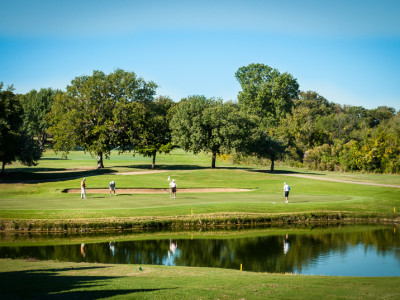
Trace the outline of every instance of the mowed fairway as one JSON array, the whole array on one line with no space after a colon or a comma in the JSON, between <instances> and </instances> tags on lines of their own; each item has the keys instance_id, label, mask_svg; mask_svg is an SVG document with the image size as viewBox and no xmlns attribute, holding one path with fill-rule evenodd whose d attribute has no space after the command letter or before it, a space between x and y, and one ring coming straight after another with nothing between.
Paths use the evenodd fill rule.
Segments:
<instances>
[{"instance_id":1,"label":"mowed fairway","mask_svg":"<svg viewBox=\"0 0 400 300\"><path fill-rule=\"evenodd\" d=\"M158 155L156 172L149 172L151 162L149 158L113 152L110 160L105 160L106 170L95 170L96 161L91 156L80 151L72 152L66 161L48 150L37 166L28 168L16 164L6 167L7 176L3 177L0 186L1 197L0 204L0 218L25 219L69 219L152 216L174 217L180 215L228 213L256 213L261 214L324 212L343 212L355 214L377 214L387 217L396 217L394 210L397 205L400 211L400 188L346 183L297 177L291 175L304 175L328 179L400 185L399 175L351 174L316 172L299 169L277 167L276 172L272 173L268 171L269 166L250 166L232 165L217 161L217 169L210 169L211 159L208 155L193 155L176 148L170 155ZM112 180L116 181L118 197L106 194L87 194L88 199L81 199L79 194L62 193L64 189L79 188L82 177L86 177L87 188L108 188L108 183ZM118 194L118 188L168 188L168 177L175 179L178 185L177 199L170 199L169 194ZM178 188L236 188L253 190L248 192L210 193L180 193ZM290 203L285 205L282 188L285 181L291 186Z\"/></svg>"}]
</instances>

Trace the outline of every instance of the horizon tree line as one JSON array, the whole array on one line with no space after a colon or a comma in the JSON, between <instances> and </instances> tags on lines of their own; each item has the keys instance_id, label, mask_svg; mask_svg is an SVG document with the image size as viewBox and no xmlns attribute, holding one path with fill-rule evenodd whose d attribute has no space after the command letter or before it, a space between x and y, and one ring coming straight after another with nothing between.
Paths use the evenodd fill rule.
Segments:
<instances>
[{"instance_id":1,"label":"horizon tree line","mask_svg":"<svg viewBox=\"0 0 400 300\"><path fill-rule=\"evenodd\" d=\"M94 70L93 74L75 77L64 91L49 89L33 90L23 95L14 94L12 85L3 91L4 84L0 82L0 159L4 173L5 165L17 160L26 165L35 165L52 136L53 149L66 157L71 150L79 147L97 158L97 168L104 168L104 157L109 158L112 149L117 148L119 153L126 152L138 153L152 158L152 170L156 167L156 153L168 153L176 146L193 153L206 152L211 153L211 168L216 168L216 160L219 155L229 155L233 157L253 157L270 164L272 172L276 160L283 160L293 166L305 166L311 169L349 171L363 171L385 173L400 173L400 112L391 107L381 106L375 109L368 109L358 106L340 105L329 101L314 91L300 91L298 82L293 76L263 64L251 64L238 69L235 76L241 86L237 102L197 95L192 95L175 102L165 95L155 98L157 86L154 82L145 80L134 73L118 69L109 74Z\"/></svg>"}]
</instances>

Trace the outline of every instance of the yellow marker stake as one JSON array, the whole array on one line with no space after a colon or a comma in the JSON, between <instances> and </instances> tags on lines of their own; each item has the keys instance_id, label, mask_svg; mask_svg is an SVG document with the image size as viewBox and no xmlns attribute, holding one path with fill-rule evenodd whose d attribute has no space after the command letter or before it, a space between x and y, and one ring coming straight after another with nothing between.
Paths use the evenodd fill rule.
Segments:
<instances>
[{"instance_id":1,"label":"yellow marker stake","mask_svg":"<svg viewBox=\"0 0 400 300\"><path fill-rule=\"evenodd\" d=\"M191 215L193 215L193 210L191 210Z\"/></svg>"},{"instance_id":2,"label":"yellow marker stake","mask_svg":"<svg viewBox=\"0 0 400 300\"><path fill-rule=\"evenodd\" d=\"M240 264L240 271L242 271L242 264Z\"/></svg>"},{"instance_id":3,"label":"yellow marker stake","mask_svg":"<svg viewBox=\"0 0 400 300\"><path fill-rule=\"evenodd\" d=\"M396 208L394 206L394 212L396 212Z\"/></svg>"}]
</instances>

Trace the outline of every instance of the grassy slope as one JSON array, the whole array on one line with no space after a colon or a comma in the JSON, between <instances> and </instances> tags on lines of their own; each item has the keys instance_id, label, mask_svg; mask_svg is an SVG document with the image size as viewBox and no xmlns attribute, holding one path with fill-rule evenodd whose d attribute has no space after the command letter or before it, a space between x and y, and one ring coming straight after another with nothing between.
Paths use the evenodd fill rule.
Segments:
<instances>
[{"instance_id":1,"label":"grassy slope","mask_svg":"<svg viewBox=\"0 0 400 300\"><path fill-rule=\"evenodd\" d=\"M7 169L8 175L3 181L9 181L0 185L1 198L0 203L0 218L25 219L65 219L184 215L233 212L238 213L303 213L324 211L381 214L387 217L393 217L394 206L400 208L400 189L396 188L370 186L314 180L287 176L281 172L295 172L293 169L280 170L276 173L270 173L264 168L235 166L219 163L219 169L209 169L210 157L206 155L195 156L176 149L171 155L159 155L158 160L159 168L168 172L142 175L115 175L114 172L143 171L150 167L150 159L137 156L113 154L110 160L104 161L108 169L99 171L89 169L95 165L95 160L82 152L72 152L68 160L60 160L54 153L48 152L37 167L29 168L13 165ZM145 194L133 195L128 194L111 197L105 194L91 194L87 200L81 200L79 194L67 194L60 192L64 189L79 187L81 178L86 176L88 188L107 188L109 181L115 180L118 188L141 187L168 188L168 175L177 180L178 187L222 187L251 188L256 190L251 192L235 193L217 193L179 194L176 200L170 200L168 194L154 195ZM400 184L398 175L344 174L340 173L306 172L298 169L296 172L346 180L362 180L380 183ZM282 185L286 180L292 188L289 205L283 203Z\"/></svg>"},{"instance_id":2,"label":"grassy slope","mask_svg":"<svg viewBox=\"0 0 400 300\"><path fill-rule=\"evenodd\" d=\"M400 277L363 278L349 277L306 276L243 272L223 269L127 265L113 265L78 263L69 263L48 261L40 262L36 261L10 260L2 259L0 263L0 296L11 299L28 297L32 299L63 298L68 299L75 298L84 299L105 298L122 299L126 298L155 299L214 299L218 298L237 299L309 299L323 295L324 299L398 299L400 295L398 287L400 283Z\"/></svg>"}]
</instances>

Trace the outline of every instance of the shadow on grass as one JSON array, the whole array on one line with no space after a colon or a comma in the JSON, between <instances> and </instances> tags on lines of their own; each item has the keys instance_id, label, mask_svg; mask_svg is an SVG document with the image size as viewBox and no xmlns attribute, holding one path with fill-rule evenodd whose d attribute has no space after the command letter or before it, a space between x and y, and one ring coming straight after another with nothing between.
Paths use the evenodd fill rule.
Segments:
<instances>
[{"instance_id":1,"label":"shadow on grass","mask_svg":"<svg viewBox=\"0 0 400 300\"><path fill-rule=\"evenodd\" d=\"M108 288L106 281L122 277L102 276L65 276L60 272L99 269L106 269L109 267L81 267L79 268L71 268L36 270L5 272L0 273L0 298L5 299L69 299L73 298L80 299L98 299L135 293L144 292L151 292L161 290L161 288L115 289Z\"/></svg>"},{"instance_id":2,"label":"shadow on grass","mask_svg":"<svg viewBox=\"0 0 400 300\"><path fill-rule=\"evenodd\" d=\"M184 165L164 164L158 164L160 165L156 165L154 171L161 170L174 170L179 171L202 170L213 169L209 166L191 165ZM114 166L114 168L128 168L146 170L152 170L150 164L136 164L138 165L122 166ZM241 166L216 166L215 170L216 169L220 169L245 170L250 169L249 167Z\"/></svg>"},{"instance_id":3,"label":"shadow on grass","mask_svg":"<svg viewBox=\"0 0 400 300\"><path fill-rule=\"evenodd\" d=\"M103 169L81 170L71 171L66 169L54 168L15 168L11 171L8 171L0 175L0 183L24 183L28 184L50 182L55 182L64 181L87 177L107 174L115 172L111 169Z\"/></svg>"},{"instance_id":4,"label":"shadow on grass","mask_svg":"<svg viewBox=\"0 0 400 300\"><path fill-rule=\"evenodd\" d=\"M273 170L275 171L267 170L253 169L249 169L250 172L265 173L269 174L282 175L290 174L307 175L326 175L324 174L309 172L295 171L287 170Z\"/></svg>"},{"instance_id":5,"label":"shadow on grass","mask_svg":"<svg viewBox=\"0 0 400 300\"><path fill-rule=\"evenodd\" d=\"M67 159L55 158L43 157L39 159L42 160L55 160L60 161L64 161Z\"/></svg>"}]
</instances>

